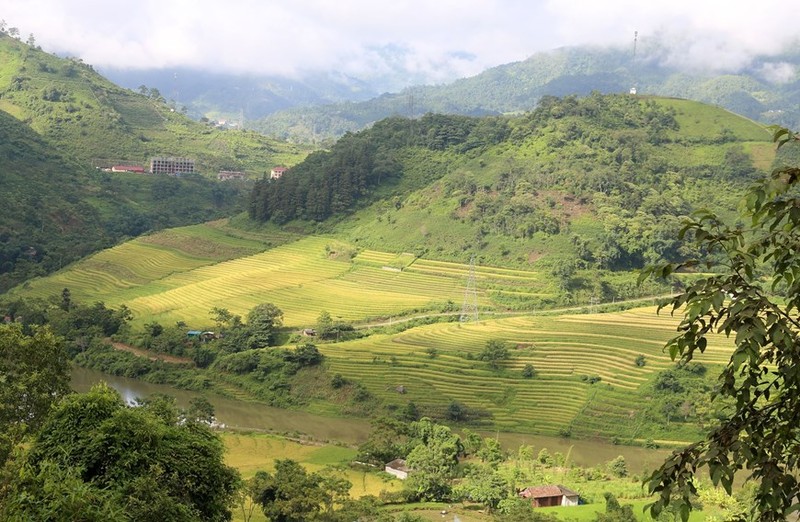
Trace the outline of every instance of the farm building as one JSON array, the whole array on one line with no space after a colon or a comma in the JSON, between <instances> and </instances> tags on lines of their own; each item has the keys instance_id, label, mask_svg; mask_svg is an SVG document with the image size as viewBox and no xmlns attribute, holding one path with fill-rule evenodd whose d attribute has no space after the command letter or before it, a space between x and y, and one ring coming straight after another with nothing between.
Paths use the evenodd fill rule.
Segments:
<instances>
[{"instance_id":1,"label":"farm building","mask_svg":"<svg viewBox=\"0 0 800 522\"><path fill-rule=\"evenodd\" d=\"M219 338L219 336L213 332L209 331L189 330L187 333L187 337L190 339L196 339L204 342Z\"/></svg>"},{"instance_id":2,"label":"farm building","mask_svg":"<svg viewBox=\"0 0 800 522\"><path fill-rule=\"evenodd\" d=\"M246 173L241 171L220 171L218 174L218 180L222 181L235 180L242 180L246 179Z\"/></svg>"},{"instance_id":3,"label":"farm building","mask_svg":"<svg viewBox=\"0 0 800 522\"><path fill-rule=\"evenodd\" d=\"M289 169L286 167L279 166L271 169L270 175L270 179L280 179L283 175Z\"/></svg>"},{"instance_id":4,"label":"farm building","mask_svg":"<svg viewBox=\"0 0 800 522\"><path fill-rule=\"evenodd\" d=\"M303 336L316 336L316 330L311 328L305 328L307 329L303 329L301 333L302 333Z\"/></svg>"},{"instance_id":5,"label":"farm building","mask_svg":"<svg viewBox=\"0 0 800 522\"><path fill-rule=\"evenodd\" d=\"M385 472L386 472L402 480L407 479L408 475L411 470L406 466L406 461L403 459L395 459L385 465Z\"/></svg>"},{"instance_id":6,"label":"farm building","mask_svg":"<svg viewBox=\"0 0 800 522\"><path fill-rule=\"evenodd\" d=\"M519 496L524 499L530 500L532 507L570 506L575 506L579 504L579 494L561 485L547 485L545 486L539 486L529 487L519 492Z\"/></svg>"}]
</instances>

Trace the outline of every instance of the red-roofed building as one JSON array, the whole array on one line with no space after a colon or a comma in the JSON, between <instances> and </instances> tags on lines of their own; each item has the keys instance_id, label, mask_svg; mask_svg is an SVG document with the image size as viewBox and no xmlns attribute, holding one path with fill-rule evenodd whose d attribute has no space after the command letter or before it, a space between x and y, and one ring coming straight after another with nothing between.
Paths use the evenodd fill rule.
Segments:
<instances>
[{"instance_id":1,"label":"red-roofed building","mask_svg":"<svg viewBox=\"0 0 800 522\"><path fill-rule=\"evenodd\" d=\"M270 175L270 179L280 179L283 175L289 169L286 167L279 166L271 169Z\"/></svg>"},{"instance_id":2,"label":"red-roofed building","mask_svg":"<svg viewBox=\"0 0 800 522\"><path fill-rule=\"evenodd\" d=\"M530 500L533 507L570 506L574 506L579 504L579 494L561 485L549 485L543 486L528 487L518 493L521 498Z\"/></svg>"}]
</instances>

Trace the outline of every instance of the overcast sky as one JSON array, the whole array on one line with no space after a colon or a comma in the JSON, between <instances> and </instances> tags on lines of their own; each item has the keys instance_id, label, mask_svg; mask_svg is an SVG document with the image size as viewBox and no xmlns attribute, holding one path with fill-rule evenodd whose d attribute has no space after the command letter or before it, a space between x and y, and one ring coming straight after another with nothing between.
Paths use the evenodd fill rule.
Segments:
<instances>
[{"instance_id":1,"label":"overcast sky","mask_svg":"<svg viewBox=\"0 0 800 522\"><path fill-rule=\"evenodd\" d=\"M677 64L732 70L745 64L754 54L775 52L799 35L800 3L786 0L395 0L1 0L0 18L20 30L23 40L31 33L45 50L78 57L97 67L159 68L188 67L239 72L291 74L304 71L334 70L360 77L374 76L398 64L435 82L475 74L488 67L523 59L536 52L570 45L593 44L632 45L634 30L644 41L657 35L671 44L670 60Z\"/></svg>"}]
</instances>

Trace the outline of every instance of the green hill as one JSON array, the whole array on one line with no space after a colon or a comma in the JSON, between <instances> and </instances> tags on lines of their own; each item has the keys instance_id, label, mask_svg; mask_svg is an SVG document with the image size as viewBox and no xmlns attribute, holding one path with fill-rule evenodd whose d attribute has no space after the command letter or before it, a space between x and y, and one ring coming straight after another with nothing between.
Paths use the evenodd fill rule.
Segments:
<instances>
[{"instance_id":1,"label":"green hill","mask_svg":"<svg viewBox=\"0 0 800 522\"><path fill-rule=\"evenodd\" d=\"M733 213L741 190L773 163L774 151L767 132L755 123L720 109L682 100L593 95L586 98L547 99L535 112L523 116L478 119L456 116L430 116L417 120L389 119L364 132L343 138L330 151L316 152L276 181L258 181L250 199L250 214L257 220L269 220L268 233L235 260L236 255L217 256L215 248L197 246L221 240L219 234L181 239L178 249L193 245L212 256L178 252L159 262L165 245L143 238L97 255L56 276L28 283L28 291L42 296L69 286L79 299L101 299L113 305L127 303L141 319L200 322L217 302L242 315L266 294L286 311L287 324L297 328L311 324L320 310L338 310L340 316L356 321L420 310L435 311L459 303L470 257L482 268L513 269L508 275L482 280L483 306L493 310L524 309L631 298L659 290L636 287L632 270L661 259L674 260L692 254L676 236L683 217L701 206ZM318 235L275 249L268 248L304 234ZM339 296L353 293L346 306L338 304ZM239 234L226 225L225 236Z\"/></svg>"},{"instance_id":2,"label":"green hill","mask_svg":"<svg viewBox=\"0 0 800 522\"><path fill-rule=\"evenodd\" d=\"M306 150L271 140L250 132L216 130L192 121L169 108L155 97L148 97L116 87L83 63L54 56L0 33L0 182L5 202L0 209L0 293L29 277L54 271L90 253L146 231L206 221L239 212L248 183L211 181L220 169L245 170L256 179L277 164L294 164L306 156ZM131 164L149 167L149 158L158 155L196 158L200 175L176 177L104 172L94 167Z\"/></svg>"},{"instance_id":3,"label":"green hill","mask_svg":"<svg viewBox=\"0 0 800 522\"><path fill-rule=\"evenodd\" d=\"M129 162L149 167L149 159L154 156L177 156L195 158L199 172L215 177L219 170L244 170L257 179L275 165L295 163L305 155L305 150L251 132L218 130L191 120L167 104L157 91L138 93L116 86L95 72L91 66L75 59L64 59L46 53L4 34L0 34L0 108L26 124L66 154L88 165L103 166Z\"/></svg>"},{"instance_id":4,"label":"green hill","mask_svg":"<svg viewBox=\"0 0 800 522\"><path fill-rule=\"evenodd\" d=\"M431 115L415 120L392 118L379 122L369 130L345 136L328 151L315 153L277 182L258 182L250 204L250 215L255 219L331 233L361 248L413 253L417 256L466 263L474 254L479 264L541 270L562 279L564 291L614 295L623 291L618 281L603 286L602 271L640 268L646 262L678 259L690 254L677 236L682 217L703 206L732 213L742 189L771 166L775 156L768 131L752 121L714 107L686 100L595 95L584 98L545 98L534 112L522 116L477 118Z\"/></svg>"}]
</instances>

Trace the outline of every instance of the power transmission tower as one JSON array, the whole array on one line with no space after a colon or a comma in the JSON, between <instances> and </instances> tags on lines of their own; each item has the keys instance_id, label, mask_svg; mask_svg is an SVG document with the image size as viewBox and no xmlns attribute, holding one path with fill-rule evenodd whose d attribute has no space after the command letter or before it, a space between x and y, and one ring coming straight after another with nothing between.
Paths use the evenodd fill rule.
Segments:
<instances>
[{"instance_id":1,"label":"power transmission tower","mask_svg":"<svg viewBox=\"0 0 800 522\"><path fill-rule=\"evenodd\" d=\"M476 281L475 264L475 256L473 255L470 260L470 264L469 273L465 290L464 299L460 316L459 321L463 323L472 321L477 322L479 318L478 315L478 307Z\"/></svg>"}]
</instances>

